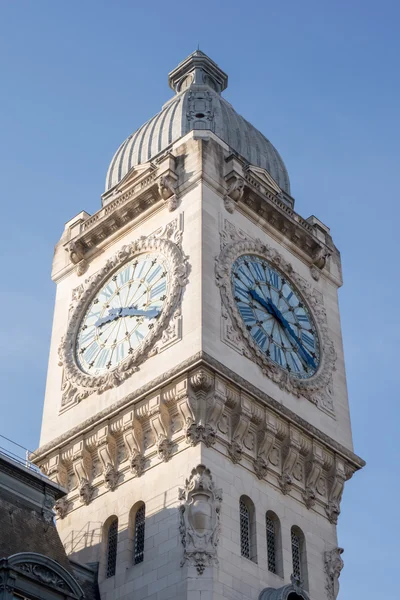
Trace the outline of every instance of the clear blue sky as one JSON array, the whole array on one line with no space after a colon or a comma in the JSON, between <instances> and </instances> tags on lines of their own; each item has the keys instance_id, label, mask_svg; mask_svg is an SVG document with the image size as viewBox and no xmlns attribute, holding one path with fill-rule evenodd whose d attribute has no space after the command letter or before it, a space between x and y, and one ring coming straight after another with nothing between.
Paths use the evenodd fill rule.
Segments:
<instances>
[{"instance_id":1,"label":"clear blue sky","mask_svg":"<svg viewBox=\"0 0 400 600\"><path fill-rule=\"evenodd\" d=\"M396 596L399 521L399 408L399 326L398 233L400 4L394 0L291 0L172 2L149 2L90 0L70 2L1 0L0 5L0 54L1 74L0 149L2 212L1 254L2 342L0 346L2 403L0 432L33 449L38 444L54 296L50 273L53 248L67 220L83 209L94 213L99 207L107 166L116 148L129 134L159 110L172 93L167 86L167 73L198 46L207 53L230 75L226 98L277 146L288 167L297 209L304 217L314 214L330 226L343 258L345 284L340 296L355 449L369 464L346 485L339 528L340 543L345 549L340 600Z\"/></svg>"}]
</instances>

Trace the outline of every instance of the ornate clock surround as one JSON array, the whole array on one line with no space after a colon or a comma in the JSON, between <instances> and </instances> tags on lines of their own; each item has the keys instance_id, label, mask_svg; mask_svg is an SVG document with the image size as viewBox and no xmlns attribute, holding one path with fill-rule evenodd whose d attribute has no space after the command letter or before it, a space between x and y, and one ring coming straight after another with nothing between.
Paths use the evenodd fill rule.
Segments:
<instances>
[{"instance_id":1,"label":"ornate clock surround","mask_svg":"<svg viewBox=\"0 0 400 600\"><path fill-rule=\"evenodd\" d=\"M154 235L147 237L142 237L121 248L113 257L108 260L102 268L83 283L77 301L71 312L66 335L62 339L58 350L60 366L64 367L62 390L63 394L63 404L80 401L87 397L94 392L101 393L120 384L138 370L140 364L153 352L157 352L155 345L162 335L178 307L183 289L186 285L188 273L188 262L179 245L171 240ZM87 308L94 295L111 275L126 263L145 252L161 253L168 264L171 281L168 297L165 302L163 309L152 330L130 356L108 373L92 376L85 373L77 366L75 355L75 343L80 324Z\"/></svg>"},{"instance_id":2,"label":"ornate clock surround","mask_svg":"<svg viewBox=\"0 0 400 600\"><path fill-rule=\"evenodd\" d=\"M227 312L235 329L244 341L248 350L247 357L255 361L262 369L265 374L282 388L298 396L304 396L317 405L321 393L331 387L332 373L335 367L336 353L328 332L326 311L322 302L322 297L309 283L296 273L291 264L275 249L257 239L253 240L239 236L230 224L229 242L223 247L219 256L216 260L216 279L221 295L223 306ZM246 328L240 315L233 297L231 286L231 270L236 259L245 254L253 254L263 258L295 284L300 293L304 298L310 311L318 333L321 352L319 368L313 376L307 379L301 379L293 377L266 356L260 349Z\"/></svg>"}]
</instances>

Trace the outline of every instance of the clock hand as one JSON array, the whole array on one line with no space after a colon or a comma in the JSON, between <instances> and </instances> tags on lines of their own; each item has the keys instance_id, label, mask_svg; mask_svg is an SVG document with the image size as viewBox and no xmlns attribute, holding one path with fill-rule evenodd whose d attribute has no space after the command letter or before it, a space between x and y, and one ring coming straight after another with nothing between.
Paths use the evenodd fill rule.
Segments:
<instances>
[{"instance_id":1,"label":"clock hand","mask_svg":"<svg viewBox=\"0 0 400 600\"><path fill-rule=\"evenodd\" d=\"M311 366L312 368L316 369L316 364L312 356L308 353L288 322L283 316L282 314L272 301L269 299L265 300L260 296L259 296L255 290L251 290L247 293L262 306L272 315L276 318L287 331L297 344L299 351L300 355L307 365Z\"/></svg>"},{"instance_id":2,"label":"clock hand","mask_svg":"<svg viewBox=\"0 0 400 600\"><path fill-rule=\"evenodd\" d=\"M159 310L154 308L147 310L142 309L138 309L133 306L132 307L120 308L113 308L109 310L107 315L97 320L94 325L97 327L101 327L105 324L121 317L132 316L142 316L147 318L152 319L158 316L160 312Z\"/></svg>"},{"instance_id":3,"label":"clock hand","mask_svg":"<svg viewBox=\"0 0 400 600\"><path fill-rule=\"evenodd\" d=\"M249 290L248 293L249 295L268 311L271 315L276 316L275 309L274 311L274 306L268 298L268 300L264 300L261 296L259 296L255 290Z\"/></svg>"},{"instance_id":4,"label":"clock hand","mask_svg":"<svg viewBox=\"0 0 400 600\"><path fill-rule=\"evenodd\" d=\"M293 330L290 324L283 316L279 309L274 305L272 301L270 301L274 311L276 317L281 324L288 332L292 338L293 338L297 345L301 355L308 365L315 369L317 366L313 358L305 348L296 334Z\"/></svg>"}]
</instances>

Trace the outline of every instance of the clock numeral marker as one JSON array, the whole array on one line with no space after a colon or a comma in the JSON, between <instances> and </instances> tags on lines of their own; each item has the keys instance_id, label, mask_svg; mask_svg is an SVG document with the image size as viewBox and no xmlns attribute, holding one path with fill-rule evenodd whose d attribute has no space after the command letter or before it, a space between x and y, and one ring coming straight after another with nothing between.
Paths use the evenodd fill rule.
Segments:
<instances>
[{"instance_id":1,"label":"clock numeral marker","mask_svg":"<svg viewBox=\"0 0 400 600\"><path fill-rule=\"evenodd\" d=\"M280 347L273 345L273 360L282 366L283 366L284 362L284 358L283 353Z\"/></svg>"},{"instance_id":2,"label":"clock numeral marker","mask_svg":"<svg viewBox=\"0 0 400 600\"><path fill-rule=\"evenodd\" d=\"M305 344L306 343L310 348L314 349L315 345L314 342L314 338L308 333L304 331L301 332L301 337Z\"/></svg>"},{"instance_id":3,"label":"clock numeral marker","mask_svg":"<svg viewBox=\"0 0 400 600\"><path fill-rule=\"evenodd\" d=\"M104 296L105 296L106 300L107 300L113 295L114 291L111 284L109 284L103 288L99 295Z\"/></svg>"},{"instance_id":4,"label":"clock numeral marker","mask_svg":"<svg viewBox=\"0 0 400 600\"><path fill-rule=\"evenodd\" d=\"M149 282L150 284L160 272L162 269L161 265L157 265L157 266L147 277L148 284Z\"/></svg>"},{"instance_id":5,"label":"clock numeral marker","mask_svg":"<svg viewBox=\"0 0 400 600\"><path fill-rule=\"evenodd\" d=\"M253 286L254 284L254 279L253 277L249 277L248 273L246 271L248 270L244 268L246 267L241 266L238 270L241 275L247 280L250 286Z\"/></svg>"},{"instance_id":6,"label":"clock numeral marker","mask_svg":"<svg viewBox=\"0 0 400 600\"><path fill-rule=\"evenodd\" d=\"M110 349L108 348L104 348L100 351L99 355L95 361L95 367L98 369L102 369L106 367L106 364L110 353Z\"/></svg>"},{"instance_id":7,"label":"clock numeral marker","mask_svg":"<svg viewBox=\"0 0 400 600\"><path fill-rule=\"evenodd\" d=\"M267 341L267 337L265 333L264 333L259 327L254 335L253 333L253 336L257 343L260 347L263 351L264 350L266 341Z\"/></svg>"},{"instance_id":8,"label":"clock numeral marker","mask_svg":"<svg viewBox=\"0 0 400 600\"><path fill-rule=\"evenodd\" d=\"M254 316L253 311L250 307L246 306L242 306L238 308L243 318L246 323L251 322L255 322L256 320Z\"/></svg>"},{"instance_id":9,"label":"clock numeral marker","mask_svg":"<svg viewBox=\"0 0 400 600\"><path fill-rule=\"evenodd\" d=\"M305 314L299 314L295 313L297 318L300 322L309 322L308 316Z\"/></svg>"},{"instance_id":10,"label":"clock numeral marker","mask_svg":"<svg viewBox=\"0 0 400 600\"><path fill-rule=\"evenodd\" d=\"M257 262L253 262L252 264L256 277L259 281L263 281L265 278L265 274L262 269L261 265Z\"/></svg>"},{"instance_id":11,"label":"clock numeral marker","mask_svg":"<svg viewBox=\"0 0 400 600\"><path fill-rule=\"evenodd\" d=\"M92 360L98 351L99 350L99 346L97 342L93 342L86 350L83 355L84 360L88 363Z\"/></svg>"},{"instance_id":12,"label":"clock numeral marker","mask_svg":"<svg viewBox=\"0 0 400 600\"><path fill-rule=\"evenodd\" d=\"M85 345L89 343L94 340L95 334L95 330L94 328L90 328L87 332L83 333L81 333L79 341L80 344Z\"/></svg>"},{"instance_id":13,"label":"clock numeral marker","mask_svg":"<svg viewBox=\"0 0 400 600\"><path fill-rule=\"evenodd\" d=\"M279 289L279 280L280 278L278 274L274 271L272 269L268 269L269 275L269 280L270 284L274 286L277 289Z\"/></svg>"},{"instance_id":14,"label":"clock numeral marker","mask_svg":"<svg viewBox=\"0 0 400 600\"><path fill-rule=\"evenodd\" d=\"M247 290L236 283L234 287L235 292L236 294L240 294L247 302L248 299L248 295Z\"/></svg>"},{"instance_id":15,"label":"clock numeral marker","mask_svg":"<svg viewBox=\"0 0 400 600\"><path fill-rule=\"evenodd\" d=\"M131 270L130 266L120 272L119 277L120 284L121 286L125 284L129 281L130 277L130 270Z\"/></svg>"},{"instance_id":16,"label":"clock numeral marker","mask_svg":"<svg viewBox=\"0 0 400 600\"><path fill-rule=\"evenodd\" d=\"M152 299L160 294L166 290L166 280L161 281L161 282L151 289L150 296Z\"/></svg>"}]
</instances>

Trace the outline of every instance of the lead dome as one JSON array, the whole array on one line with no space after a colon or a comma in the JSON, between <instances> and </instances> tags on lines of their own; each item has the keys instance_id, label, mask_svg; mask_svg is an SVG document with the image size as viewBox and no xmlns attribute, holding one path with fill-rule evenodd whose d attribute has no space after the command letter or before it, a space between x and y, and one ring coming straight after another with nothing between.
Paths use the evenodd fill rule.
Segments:
<instances>
[{"instance_id":1,"label":"lead dome","mask_svg":"<svg viewBox=\"0 0 400 600\"><path fill-rule=\"evenodd\" d=\"M220 94L227 87L228 76L206 55L198 49L177 66L168 76L169 86L176 92L175 96L163 106L162 110L138 129L121 144L110 163L106 178L106 192L118 184L133 167L151 160L191 130L210 130L227 144L250 164L267 170L283 191L290 195L290 185L288 173L281 157L276 149L265 136L235 111L231 105Z\"/></svg>"}]
</instances>

